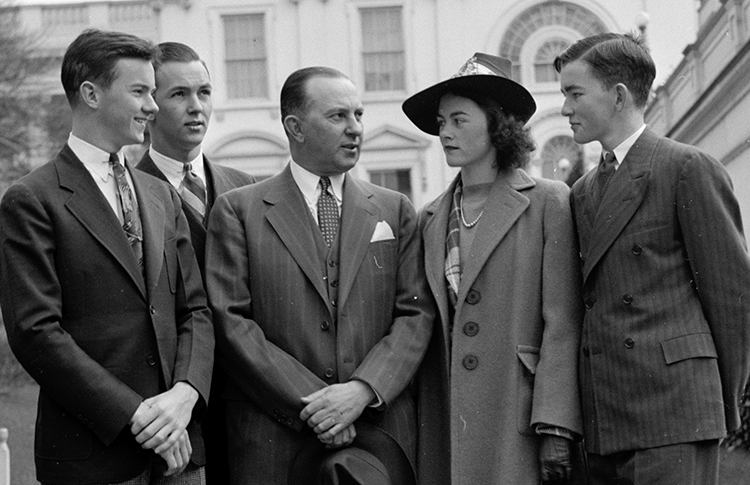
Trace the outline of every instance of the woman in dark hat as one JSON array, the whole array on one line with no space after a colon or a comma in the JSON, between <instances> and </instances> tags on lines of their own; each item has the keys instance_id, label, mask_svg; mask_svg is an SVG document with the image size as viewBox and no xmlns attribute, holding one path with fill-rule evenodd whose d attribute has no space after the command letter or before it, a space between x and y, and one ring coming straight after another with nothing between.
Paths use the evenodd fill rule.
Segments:
<instances>
[{"instance_id":1,"label":"woman in dark hat","mask_svg":"<svg viewBox=\"0 0 750 485\"><path fill-rule=\"evenodd\" d=\"M526 124L537 108L529 92L509 77L511 61L478 52L451 78L416 94L404 102L403 110L421 131L440 137L448 165L461 170L447 190L420 212L427 278L438 305L440 318L419 375L420 426L418 470L420 484L508 484L571 483L574 441L582 432L577 376L577 356L582 318L578 253L568 198L568 188L564 183L530 177L523 169L535 147Z\"/></svg>"}]
</instances>

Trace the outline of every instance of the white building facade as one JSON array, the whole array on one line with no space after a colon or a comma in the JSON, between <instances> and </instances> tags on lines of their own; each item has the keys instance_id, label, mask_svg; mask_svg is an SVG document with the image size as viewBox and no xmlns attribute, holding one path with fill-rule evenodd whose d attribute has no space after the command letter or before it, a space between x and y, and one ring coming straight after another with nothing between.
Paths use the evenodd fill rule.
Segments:
<instances>
[{"instance_id":1,"label":"white building facade","mask_svg":"<svg viewBox=\"0 0 750 485\"><path fill-rule=\"evenodd\" d=\"M527 170L533 175L564 180L575 163L587 168L598 161L600 147L593 145L582 147L574 143L567 120L560 115L562 96L552 63L556 55L578 39L598 32L638 30L635 22L645 3L613 0L136 0L79 2L26 0L21 10L22 24L43 33L44 55L61 57L67 44L83 29L90 26L130 32L157 41L179 41L194 47L208 64L214 86L214 115L203 147L214 161L263 177L279 172L289 160L286 137L279 116L279 92L287 75L299 68L316 64L337 68L350 76L361 92L365 108L365 134L361 159L354 171L357 176L405 192L418 208L441 193L456 173L445 165L439 140L417 130L401 111L401 104L409 95L453 75L474 52L484 52L512 59L514 78L528 88L537 101L537 112L528 123L538 147ZM45 87L51 96L62 96L57 69Z\"/></svg>"}]
</instances>

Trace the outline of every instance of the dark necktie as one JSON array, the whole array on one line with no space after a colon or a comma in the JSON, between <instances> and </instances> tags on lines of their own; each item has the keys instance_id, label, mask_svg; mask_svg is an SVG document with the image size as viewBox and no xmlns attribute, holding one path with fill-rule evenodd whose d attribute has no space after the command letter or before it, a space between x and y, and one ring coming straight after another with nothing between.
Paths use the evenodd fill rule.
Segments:
<instances>
[{"instance_id":1,"label":"dark necktie","mask_svg":"<svg viewBox=\"0 0 750 485\"><path fill-rule=\"evenodd\" d=\"M327 246L331 247L335 239L339 225L339 215L337 202L332 194L327 191L331 184L329 177L320 177L321 192L317 202L318 214L318 223L322 233L326 241Z\"/></svg>"},{"instance_id":2,"label":"dark necktie","mask_svg":"<svg viewBox=\"0 0 750 485\"><path fill-rule=\"evenodd\" d=\"M607 152L602 158L599 165L597 175L598 197L599 203L603 199L610 181L616 170L617 161L613 152Z\"/></svg>"},{"instance_id":3,"label":"dark necktie","mask_svg":"<svg viewBox=\"0 0 750 485\"><path fill-rule=\"evenodd\" d=\"M116 154L110 154L109 162L112 167L117 187L119 200L121 205L123 216L123 228L127 236L131 247L134 253L139 267L143 268L143 252L142 247L143 235L141 222L135 197L127 180L124 167L120 162Z\"/></svg>"},{"instance_id":4,"label":"dark necktie","mask_svg":"<svg viewBox=\"0 0 750 485\"><path fill-rule=\"evenodd\" d=\"M204 182L192 171L192 165L188 163L183 165L183 178L179 190L180 194L189 205L203 216L206 208L206 191Z\"/></svg>"}]
</instances>

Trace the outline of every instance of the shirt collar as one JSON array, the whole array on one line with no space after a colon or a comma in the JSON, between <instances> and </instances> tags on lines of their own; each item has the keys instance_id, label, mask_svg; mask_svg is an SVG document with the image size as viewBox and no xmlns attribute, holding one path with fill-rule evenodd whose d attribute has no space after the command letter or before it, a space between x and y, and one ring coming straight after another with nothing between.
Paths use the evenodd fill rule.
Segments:
<instances>
[{"instance_id":1,"label":"shirt collar","mask_svg":"<svg viewBox=\"0 0 750 485\"><path fill-rule=\"evenodd\" d=\"M93 175L105 182L108 180L108 176L113 173L109 161L109 153L93 145L70 133L67 144L73 152L89 171ZM118 152L118 158L123 164L123 156Z\"/></svg>"},{"instance_id":2,"label":"shirt collar","mask_svg":"<svg viewBox=\"0 0 750 485\"><path fill-rule=\"evenodd\" d=\"M291 172L293 177L304 197L309 202L317 203L320 189L319 182L321 177L310 172L298 164L292 159L290 165ZM330 176L331 183L330 187L336 200L340 203L343 199L343 188L345 173Z\"/></svg>"},{"instance_id":3,"label":"shirt collar","mask_svg":"<svg viewBox=\"0 0 750 485\"><path fill-rule=\"evenodd\" d=\"M183 177L183 162L177 160L169 157L155 150L152 145L149 150L149 154L153 162L166 177L173 187L179 187ZM202 147L195 158L189 162L194 173L205 182L206 179Z\"/></svg>"},{"instance_id":4,"label":"shirt collar","mask_svg":"<svg viewBox=\"0 0 750 485\"><path fill-rule=\"evenodd\" d=\"M618 168L624 160L630 150L640 136L646 128L646 124L643 124L639 129L634 132L631 136L626 139L613 150L617 161L616 164Z\"/></svg>"}]
</instances>

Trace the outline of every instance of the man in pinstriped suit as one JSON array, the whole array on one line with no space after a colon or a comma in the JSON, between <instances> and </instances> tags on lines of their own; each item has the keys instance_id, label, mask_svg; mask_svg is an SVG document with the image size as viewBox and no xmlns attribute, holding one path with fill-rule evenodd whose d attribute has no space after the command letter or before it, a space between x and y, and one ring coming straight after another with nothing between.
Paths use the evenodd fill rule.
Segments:
<instances>
[{"instance_id":1,"label":"man in pinstriped suit","mask_svg":"<svg viewBox=\"0 0 750 485\"><path fill-rule=\"evenodd\" d=\"M577 143L600 142L604 151L599 168L586 174L572 187L571 200L580 243L586 311L581 343L580 375L590 479L592 484L709 484L718 482L718 441L739 425L738 406L748 374L750 328L750 267L739 209L728 174L720 163L695 148L656 136L644 123L644 110L655 72L653 61L640 40L629 35L603 34L578 41L555 60L565 100L561 114L568 117Z\"/></svg>"},{"instance_id":2,"label":"man in pinstriped suit","mask_svg":"<svg viewBox=\"0 0 750 485\"><path fill-rule=\"evenodd\" d=\"M329 448L347 447L356 437L358 423L368 422L392 434L413 463L416 451L416 406L409 385L430 339L434 310L425 282L415 211L406 197L347 175L358 160L363 133L361 101L351 81L336 69L315 67L298 70L287 79L281 93L281 116L290 144L292 160L282 173L270 179L225 194L217 199L209 224L206 256L207 284L211 306L216 312L217 356L229 375L227 418L231 484L285 484L294 457L305 442L316 437Z\"/></svg>"}]
</instances>

